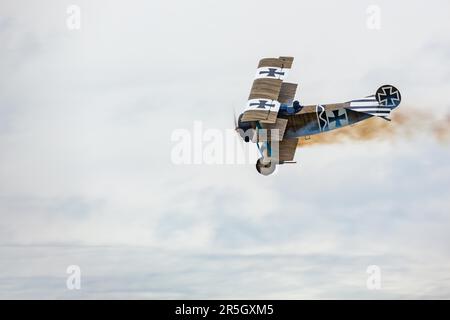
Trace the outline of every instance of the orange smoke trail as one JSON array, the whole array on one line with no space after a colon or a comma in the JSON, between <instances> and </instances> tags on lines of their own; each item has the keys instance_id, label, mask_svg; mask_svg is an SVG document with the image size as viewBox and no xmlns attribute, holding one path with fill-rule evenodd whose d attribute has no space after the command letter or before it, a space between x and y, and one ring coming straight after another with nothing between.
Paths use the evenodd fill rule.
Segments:
<instances>
[{"instance_id":1,"label":"orange smoke trail","mask_svg":"<svg viewBox=\"0 0 450 320\"><path fill-rule=\"evenodd\" d=\"M446 144L450 142L450 114L443 118L439 118L430 113L425 112L422 110L407 108L396 110L392 113L392 121L390 122L374 117L351 126L346 127L328 132L311 136L307 139L301 137L299 141L299 147L312 146L320 144L335 144L347 141L391 140L391 141L400 138L407 138L409 139L418 134L425 134L430 135L440 143Z\"/></svg>"}]
</instances>

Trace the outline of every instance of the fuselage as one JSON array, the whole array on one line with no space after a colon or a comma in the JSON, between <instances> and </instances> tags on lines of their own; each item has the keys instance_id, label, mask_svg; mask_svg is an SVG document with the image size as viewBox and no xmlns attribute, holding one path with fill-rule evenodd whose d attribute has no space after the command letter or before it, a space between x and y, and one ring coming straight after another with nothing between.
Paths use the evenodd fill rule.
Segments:
<instances>
[{"instance_id":1,"label":"fuselage","mask_svg":"<svg viewBox=\"0 0 450 320\"><path fill-rule=\"evenodd\" d=\"M400 92L395 87L388 85L384 85L377 90L375 95L342 103L301 106L297 100L290 103L282 103L276 113L277 117L269 121L242 121L244 113L239 116L237 129L241 129L241 135L246 142L253 141L259 141L259 133L255 135L251 132L258 132L259 129L278 129L282 131L283 139L293 139L301 137L313 135L333 130L360 122L375 116L389 120L389 116L391 111L399 106L401 99Z\"/></svg>"},{"instance_id":2,"label":"fuselage","mask_svg":"<svg viewBox=\"0 0 450 320\"><path fill-rule=\"evenodd\" d=\"M293 115L279 114L279 118L286 119L288 120L285 133L285 138L293 138L313 135L351 125L372 117L372 115L351 110L339 106L340 104L334 105L327 105L307 106L303 107L301 111Z\"/></svg>"},{"instance_id":3,"label":"fuselage","mask_svg":"<svg viewBox=\"0 0 450 320\"><path fill-rule=\"evenodd\" d=\"M295 113L290 110L288 112L280 111L277 118L288 120L283 138L288 139L309 136L351 125L372 117L372 115L351 110L344 108L344 104L336 104L334 105L322 105L301 107L299 111ZM240 134L246 142L250 142L252 135L251 130L256 129L258 125L256 122L240 122L241 116L238 121L238 129L241 129Z\"/></svg>"}]
</instances>

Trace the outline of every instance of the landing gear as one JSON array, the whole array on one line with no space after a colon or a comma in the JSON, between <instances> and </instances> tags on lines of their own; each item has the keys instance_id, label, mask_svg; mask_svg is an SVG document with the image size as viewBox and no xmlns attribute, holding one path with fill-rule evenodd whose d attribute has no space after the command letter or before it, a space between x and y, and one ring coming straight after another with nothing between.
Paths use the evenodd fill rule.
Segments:
<instances>
[{"instance_id":1,"label":"landing gear","mask_svg":"<svg viewBox=\"0 0 450 320\"><path fill-rule=\"evenodd\" d=\"M262 158L260 158L257 160L256 167L257 171L261 174L267 176L271 174L275 171L276 167L276 163L272 161L263 161L266 159Z\"/></svg>"}]
</instances>

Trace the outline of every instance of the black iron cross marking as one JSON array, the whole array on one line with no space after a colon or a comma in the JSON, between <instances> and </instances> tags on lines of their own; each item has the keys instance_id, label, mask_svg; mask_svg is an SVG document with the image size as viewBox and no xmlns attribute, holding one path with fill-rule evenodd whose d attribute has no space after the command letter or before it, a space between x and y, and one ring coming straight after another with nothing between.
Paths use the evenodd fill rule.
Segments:
<instances>
[{"instance_id":1,"label":"black iron cross marking","mask_svg":"<svg viewBox=\"0 0 450 320\"><path fill-rule=\"evenodd\" d=\"M342 125L341 120L346 120L346 118L345 113L341 115L339 115L339 110L332 110L334 117L329 117L329 122L336 122L336 127L341 127Z\"/></svg>"},{"instance_id":2,"label":"black iron cross marking","mask_svg":"<svg viewBox=\"0 0 450 320\"><path fill-rule=\"evenodd\" d=\"M276 77L276 75L284 76L285 72L279 71L278 72L276 68L268 68L268 71L260 71L259 74L267 74L267 77Z\"/></svg>"},{"instance_id":3,"label":"black iron cross marking","mask_svg":"<svg viewBox=\"0 0 450 320\"><path fill-rule=\"evenodd\" d=\"M400 99L399 92L394 90L392 87L384 87L380 90L384 92L378 92L378 97L380 102L383 106L392 107L396 107L400 103Z\"/></svg>"},{"instance_id":4,"label":"black iron cross marking","mask_svg":"<svg viewBox=\"0 0 450 320\"><path fill-rule=\"evenodd\" d=\"M257 108L261 108L266 109L266 107L272 108L270 107L275 107L275 104L267 104L269 103L265 100L259 100L259 103L250 103L250 106L257 106Z\"/></svg>"}]
</instances>

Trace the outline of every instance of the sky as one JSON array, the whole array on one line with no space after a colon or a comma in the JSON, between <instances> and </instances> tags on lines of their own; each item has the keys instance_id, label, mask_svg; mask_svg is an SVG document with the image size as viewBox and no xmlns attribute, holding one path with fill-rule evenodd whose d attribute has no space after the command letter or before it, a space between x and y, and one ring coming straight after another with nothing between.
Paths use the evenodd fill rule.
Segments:
<instances>
[{"instance_id":1,"label":"sky","mask_svg":"<svg viewBox=\"0 0 450 320\"><path fill-rule=\"evenodd\" d=\"M438 118L448 117L450 106L450 26L448 1L276 1L126 1L2 1L0 5L0 299L128 299L137 298L234 299L450 299L450 165L449 144L438 140L421 126L423 112ZM403 101L397 112L410 113L420 110L408 123L408 135L397 133L394 139L344 140L334 144L317 144L296 150L296 164L281 166L273 176L265 177L258 175L253 164L174 164L172 133L182 129L192 132L197 121L206 129L226 130L232 127L233 110L240 111L245 104L260 57L295 56L289 80L300 83L296 98L303 104L340 102L373 94L380 85L392 84L401 90ZM72 291L66 286L68 265L81 269L81 289ZM368 266L379 266L381 289L367 288ZM75 4L80 10L80 29L68 28L68 7ZM370 27L374 6L379 10L379 29Z\"/></svg>"}]
</instances>

